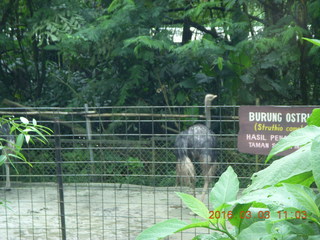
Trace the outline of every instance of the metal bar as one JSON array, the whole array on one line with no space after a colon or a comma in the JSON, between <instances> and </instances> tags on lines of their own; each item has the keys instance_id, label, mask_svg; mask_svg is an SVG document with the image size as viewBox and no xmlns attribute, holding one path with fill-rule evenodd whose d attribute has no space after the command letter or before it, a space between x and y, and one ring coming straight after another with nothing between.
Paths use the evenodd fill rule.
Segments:
<instances>
[{"instance_id":1,"label":"metal bar","mask_svg":"<svg viewBox=\"0 0 320 240\"><path fill-rule=\"evenodd\" d=\"M60 125L58 121L55 121L54 128L56 136L55 137L55 153L56 167L56 171L58 186L59 200L60 210L61 232L62 230L62 240L66 240L66 231L65 210L64 199L63 178L62 168L61 147L61 143L59 135L60 135Z\"/></svg>"},{"instance_id":2,"label":"metal bar","mask_svg":"<svg viewBox=\"0 0 320 240\"><path fill-rule=\"evenodd\" d=\"M0 111L0 115L10 115L14 114L21 115L55 115L53 116L60 115L70 115L72 114L77 115L94 114L95 112L96 111L78 112L70 112L52 111Z\"/></svg>"}]
</instances>

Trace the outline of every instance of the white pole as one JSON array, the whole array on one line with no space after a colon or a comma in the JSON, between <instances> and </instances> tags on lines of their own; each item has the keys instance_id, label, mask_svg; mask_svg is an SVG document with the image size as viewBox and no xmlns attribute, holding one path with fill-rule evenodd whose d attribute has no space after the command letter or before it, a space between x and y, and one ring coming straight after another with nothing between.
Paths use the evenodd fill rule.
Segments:
<instances>
[{"instance_id":1,"label":"white pole","mask_svg":"<svg viewBox=\"0 0 320 240\"><path fill-rule=\"evenodd\" d=\"M92 146L91 139L92 141L92 132L90 118L86 116L86 126L87 134L87 138L89 142L89 147L90 161L93 162L94 162L94 158ZM88 108L88 104L86 104L84 105L85 109L85 112L88 113L89 113Z\"/></svg>"}]
</instances>

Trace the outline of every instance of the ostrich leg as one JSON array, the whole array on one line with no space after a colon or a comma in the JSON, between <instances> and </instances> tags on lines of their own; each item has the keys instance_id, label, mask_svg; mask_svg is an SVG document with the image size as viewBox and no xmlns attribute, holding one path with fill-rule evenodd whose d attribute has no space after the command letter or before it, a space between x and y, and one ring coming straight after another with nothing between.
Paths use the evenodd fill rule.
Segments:
<instances>
[{"instance_id":1,"label":"ostrich leg","mask_svg":"<svg viewBox=\"0 0 320 240\"><path fill-rule=\"evenodd\" d=\"M209 184L212 179L212 176L215 174L216 170L216 165L213 165L211 161L211 157L209 156L202 156L200 159L202 171L202 175L204 176L204 185L202 191L201 198L200 198L203 203Z\"/></svg>"},{"instance_id":2,"label":"ostrich leg","mask_svg":"<svg viewBox=\"0 0 320 240\"><path fill-rule=\"evenodd\" d=\"M1 136L1 140L4 140L4 145L2 145L3 149L2 150L2 155L6 156L5 157L4 166L5 167L6 179L5 190L9 190L11 189L10 172L10 160L8 159L10 156L10 154L14 153L15 145L15 138L10 132L10 125L6 123L7 124L4 124L0 125L0 134L5 136Z\"/></svg>"},{"instance_id":3,"label":"ostrich leg","mask_svg":"<svg viewBox=\"0 0 320 240\"><path fill-rule=\"evenodd\" d=\"M176 178L176 185L186 185L193 189L193 196L195 196L195 169L193 164L189 158L185 156L183 159L178 159L178 162L176 166L177 177Z\"/></svg>"},{"instance_id":4,"label":"ostrich leg","mask_svg":"<svg viewBox=\"0 0 320 240\"><path fill-rule=\"evenodd\" d=\"M5 190L7 191L11 190L10 174L10 164L7 159L4 164L5 164L6 180Z\"/></svg>"}]
</instances>

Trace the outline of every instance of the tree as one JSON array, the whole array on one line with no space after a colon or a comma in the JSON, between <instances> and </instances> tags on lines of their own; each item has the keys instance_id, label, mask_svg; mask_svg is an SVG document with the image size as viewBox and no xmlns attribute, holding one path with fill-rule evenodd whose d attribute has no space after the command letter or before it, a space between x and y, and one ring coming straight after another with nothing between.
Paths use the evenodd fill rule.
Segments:
<instances>
[{"instance_id":1,"label":"tree","mask_svg":"<svg viewBox=\"0 0 320 240\"><path fill-rule=\"evenodd\" d=\"M201 103L204 93L211 92L219 95L220 104L254 104L257 98L263 104L313 104L319 101L319 61L316 47L311 47L302 41L302 37L319 36L319 0L306 1L302 0L270 0L266 1L254 0L247 1L223 0L216 1L164 0L153 1L148 0L78 1L40 1L32 0L26 1L8 0L1 3L1 13L0 84L5 90L0 95L23 102L30 101L37 105L77 106L86 102L92 105L188 105Z\"/></svg>"}]
</instances>

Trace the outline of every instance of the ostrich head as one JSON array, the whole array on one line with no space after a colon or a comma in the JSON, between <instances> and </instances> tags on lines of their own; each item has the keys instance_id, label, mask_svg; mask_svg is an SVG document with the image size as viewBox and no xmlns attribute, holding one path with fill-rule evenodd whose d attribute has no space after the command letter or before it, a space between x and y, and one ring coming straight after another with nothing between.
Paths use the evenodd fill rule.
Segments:
<instances>
[{"instance_id":1,"label":"ostrich head","mask_svg":"<svg viewBox=\"0 0 320 240\"><path fill-rule=\"evenodd\" d=\"M216 97L217 99L217 95L209 94L208 93L205 97L205 108L206 124L207 128L211 129L211 121L210 123L211 117L211 113L210 109L211 103Z\"/></svg>"}]
</instances>

